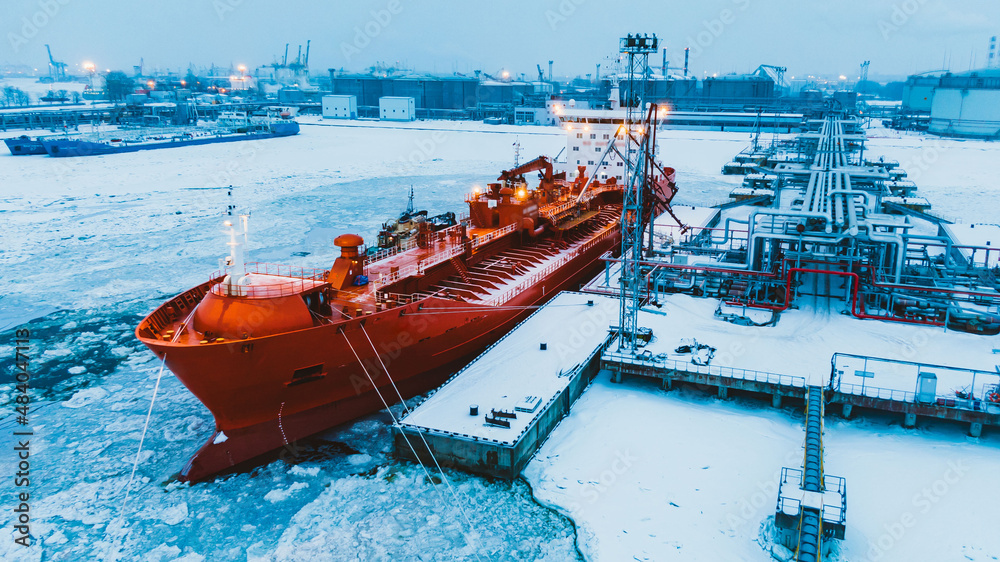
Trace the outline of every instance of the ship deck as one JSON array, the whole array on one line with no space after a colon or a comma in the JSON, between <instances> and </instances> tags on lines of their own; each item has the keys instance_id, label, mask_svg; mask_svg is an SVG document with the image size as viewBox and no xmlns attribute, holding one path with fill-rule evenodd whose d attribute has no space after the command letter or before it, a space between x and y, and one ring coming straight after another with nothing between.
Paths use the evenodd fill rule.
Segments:
<instances>
[{"instance_id":1,"label":"ship deck","mask_svg":"<svg viewBox=\"0 0 1000 562\"><path fill-rule=\"evenodd\" d=\"M555 271L568 262L612 234L617 224L618 209L604 209L589 223L567 232L560 239L543 238L523 246L505 249L467 266L463 262L455 263L455 273L427 288L425 293L453 296L472 303L496 306L506 302L528 287ZM449 236L447 229L438 233L428 248L415 248L391 255L368 265L367 270L370 281L369 290L356 296L353 302L362 304L375 297L373 291L380 291L382 300L404 299L412 297L385 291L394 283L411 276L418 276L435 266L463 255L467 247L456 237ZM497 239L517 232L517 225L498 229L470 229L472 252Z\"/></svg>"},{"instance_id":2,"label":"ship deck","mask_svg":"<svg viewBox=\"0 0 1000 562\"><path fill-rule=\"evenodd\" d=\"M491 252L471 265L459 257L469 252L486 251L486 246L503 237L519 232L520 225L488 229L468 229L470 240L463 244L458 226L431 233L427 244L422 248L413 240L403 248L380 252L371 258L365 269L370 282L340 291L330 302L329 316L314 311L316 323L323 324L374 313L432 295L456 299L483 306L499 306L541 281L584 253L615 235L620 207L609 206L596 213L586 222L556 236L544 236L522 245ZM209 288L209 292L253 299L283 297L308 292L326 285L326 270L261 263L247 264L248 284L228 287L218 282ZM186 314L168 322L160 329L154 330L156 339L182 345L193 345L225 342L224 338L205 339L205 335L189 328L191 318ZM448 261L452 261L450 274L415 292L393 293L393 284L419 276ZM217 272L210 277L221 281L225 273Z\"/></svg>"}]
</instances>

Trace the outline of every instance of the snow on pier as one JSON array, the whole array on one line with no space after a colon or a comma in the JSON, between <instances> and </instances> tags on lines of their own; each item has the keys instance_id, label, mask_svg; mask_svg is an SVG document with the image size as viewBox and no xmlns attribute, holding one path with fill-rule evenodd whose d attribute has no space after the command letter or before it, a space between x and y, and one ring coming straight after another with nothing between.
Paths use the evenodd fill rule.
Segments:
<instances>
[{"instance_id":1,"label":"snow on pier","mask_svg":"<svg viewBox=\"0 0 1000 562\"><path fill-rule=\"evenodd\" d=\"M397 455L412 459L416 451L423 460L427 455L422 436L440 462L474 471L511 478L516 476L594 376L600 353L610 338L608 329L618 314L618 300L603 296L564 292L554 298L458 373L403 420L394 439Z\"/></svg>"}]
</instances>

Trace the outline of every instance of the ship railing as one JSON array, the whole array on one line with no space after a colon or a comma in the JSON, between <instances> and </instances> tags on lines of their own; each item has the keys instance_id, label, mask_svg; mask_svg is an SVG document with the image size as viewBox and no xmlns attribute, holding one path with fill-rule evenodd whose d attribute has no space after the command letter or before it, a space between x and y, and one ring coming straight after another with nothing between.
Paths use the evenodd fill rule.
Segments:
<instances>
[{"instance_id":1,"label":"ship railing","mask_svg":"<svg viewBox=\"0 0 1000 562\"><path fill-rule=\"evenodd\" d=\"M380 250L367 259L367 264L372 265L396 255L413 249L418 247L418 241L417 236L413 236L396 247ZM453 233L459 233L464 225L460 220L459 224L437 231L430 232L430 235L440 240L447 240L452 237Z\"/></svg>"},{"instance_id":2,"label":"ship railing","mask_svg":"<svg viewBox=\"0 0 1000 562\"><path fill-rule=\"evenodd\" d=\"M540 270L533 273L523 281L516 286L487 301L488 306L500 306L561 267L567 262L588 251L594 246L613 234L615 224L609 226L601 234L565 252L556 260L550 263Z\"/></svg>"},{"instance_id":3,"label":"ship railing","mask_svg":"<svg viewBox=\"0 0 1000 562\"><path fill-rule=\"evenodd\" d=\"M539 270L534 272L520 283L514 287L505 291L487 302L491 306L498 306L508 301L553 272L580 253L578 247L562 255L557 259Z\"/></svg>"},{"instance_id":4,"label":"ship railing","mask_svg":"<svg viewBox=\"0 0 1000 562\"><path fill-rule=\"evenodd\" d=\"M268 263L264 262L247 262L244 267L244 273L311 280L325 281L328 271L324 269L319 269ZM209 279L214 280L233 273L241 275L232 268L219 269L209 275Z\"/></svg>"},{"instance_id":5,"label":"ship railing","mask_svg":"<svg viewBox=\"0 0 1000 562\"><path fill-rule=\"evenodd\" d=\"M436 294L423 292L405 293L399 293L383 291L375 291L376 304L382 304L399 306L408 304L434 296Z\"/></svg>"},{"instance_id":6,"label":"ship railing","mask_svg":"<svg viewBox=\"0 0 1000 562\"><path fill-rule=\"evenodd\" d=\"M373 254L368 257L368 263L372 264L417 247L417 241L415 237L402 241L398 246L382 249Z\"/></svg>"},{"instance_id":7,"label":"ship railing","mask_svg":"<svg viewBox=\"0 0 1000 562\"><path fill-rule=\"evenodd\" d=\"M603 184L596 187L588 188L584 194L583 201L588 201L600 194L609 191L620 191L624 189L624 184L614 183L616 184Z\"/></svg>"},{"instance_id":8,"label":"ship railing","mask_svg":"<svg viewBox=\"0 0 1000 562\"><path fill-rule=\"evenodd\" d=\"M484 235L474 237L472 241L472 247L476 248L491 241L516 231L520 228L520 223L514 223L490 232Z\"/></svg>"},{"instance_id":9,"label":"ship railing","mask_svg":"<svg viewBox=\"0 0 1000 562\"><path fill-rule=\"evenodd\" d=\"M273 298L296 295L326 283L327 270L258 262L250 262L245 265L244 270L246 274L274 277L281 280L271 280L262 284L243 285L220 282L211 287L211 292L217 295L224 296L250 298ZM238 275L242 278L242 274L232 269L215 271L209 279L215 280L228 275Z\"/></svg>"},{"instance_id":10,"label":"ship railing","mask_svg":"<svg viewBox=\"0 0 1000 562\"><path fill-rule=\"evenodd\" d=\"M567 202L560 205L539 210L539 215L544 218L549 219L577 206L575 202Z\"/></svg>"},{"instance_id":11,"label":"ship railing","mask_svg":"<svg viewBox=\"0 0 1000 562\"><path fill-rule=\"evenodd\" d=\"M463 244L449 243L448 248L433 253L420 260L416 264L387 273L382 273L370 280L376 290L411 276L421 276L429 268L451 259L464 253L466 248ZM585 252L611 235L616 225L612 224L607 226L602 233L588 241L562 254L557 261L551 263L542 270L533 274L523 282L487 302L495 306L504 303L531 285L560 267L568 261ZM520 225L515 223L489 233L483 236L474 238L472 242L473 248L505 235L519 230ZM444 241L449 238L444 236Z\"/></svg>"},{"instance_id":12,"label":"ship railing","mask_svg":"<svg viewBox=\"0 0 1000 562\"><path fill-rule=\"evenodd\" d=\"M380 273L376 278L370 278L370 282L377 291L382 287L393 284L401 279L411 276L415 276L417 273L417 266L410 266L385 273Z\"/></svg>"},{"instance_id":13,"label":"ship railing","mask_svg":"<svg viewBox=\"0 0 1000 562\"><path fill-rule=\"evenodd\" d=\"M386 273L381 273L369 281L373 284L376 290L380 288L391 284L408 277L422 276L429 268L449 260L466 252L463 244L449 244L447 248L432 253L419 260L416 264Z\"/></svg>"},{"instance_id":14,"label":"ship railing","mask_svg":"<svg viewBox=\"0 0 1000 562\"><path fill-rule=\"evenodd\" d=\"M247 262L246 267L247 273L285 277L290 277L308 280L320 280L325 281L328 271L324 269L310 268L262 262Z\"/></svg>"}]
</instances>

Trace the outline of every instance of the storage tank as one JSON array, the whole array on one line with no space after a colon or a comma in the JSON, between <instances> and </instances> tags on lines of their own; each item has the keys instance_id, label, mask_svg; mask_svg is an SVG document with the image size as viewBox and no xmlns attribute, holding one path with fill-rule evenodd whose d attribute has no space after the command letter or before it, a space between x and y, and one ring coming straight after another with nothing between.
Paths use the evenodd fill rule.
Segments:
<instances>
[{"instance_id":1,"label":"storage tank","mask_svg":"<svg viewBox=\"0 0 1000 562\"><path fill-rule=\"evenodd\" d=\"M1000 138L1000 69L986 69L955 75L947 74L941 77L932 99L929 132L941 135L950 136L984 138Z\"/></svg>"},{"instance_id":2,"label":"storage tank","mask_svg":"<svg viewBox=\"0 0 1000 562\"><path fill-rule=\"evenodd\" d=\"M902 108L903 112L912 113L930 113L935 88L939 85L940 77L935 75L914 75L908 77L903 87L902 104Z\"/></svg>"}]
</instances>

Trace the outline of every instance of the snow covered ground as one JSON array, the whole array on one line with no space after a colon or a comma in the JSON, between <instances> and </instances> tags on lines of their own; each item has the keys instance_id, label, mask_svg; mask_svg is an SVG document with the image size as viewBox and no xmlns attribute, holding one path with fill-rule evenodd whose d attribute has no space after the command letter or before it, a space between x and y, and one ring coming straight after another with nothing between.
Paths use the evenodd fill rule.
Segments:
<instances>
[{"instance_id":1,"label":"snow covered ground","mask_svg":"<svg viewBox=\"0 0 1000 562\"><path fill-rule=\"evenodd\" d=\"M574 525L561 513L575 516L584 553L612 561L627 553L650 559L767 559L753 541L773 502L773 495L736 530L721 523L784 465L797 466L802 433L797 412L762 409L758 405L670 395L639 385L597 385L588 391L527 471L535 493L559 512L538 506L525 482L507 483L449 473L478 536L466 537L468 524L416 467L391 460L387 413L379 413L296 445L254 470L190 487L171 481L188 457L211 434L212 416L169 372L162 380L142 458L124 516L127 533L114 531L159 366L132 334L139 320L166 298L204 280L227 252L221 220L224 207L231 202L251 210L250 259L326 268L337 254L331 238L348 231L372 239L380 223L404 210L409 185L415 186L417 206L433 212L463 211L462 195L512 165L514 140L520 143L522 158L558 153L566 144L559 129L426 121L404 124L350 123L306 119L297 137L84 158L0 157L0 406L0 448L9 452L14 425L10 367L15 327L27 323L31 330L34 377L32 514L41 547L25 551L10 541L12 511L3 509L0 557L4 560L99 560L116 550L120 559L175 560L376 560L473 558L575 560ZM848 552L861 552L908 508L920 518L883 560L904 560L920 550L933 528L949 529L938 550L945 561L967 553L974 561L998 555L995 534L970 514L957 530L949 501L989 514L998 497L983 475L996 471L996 439L989 430L979 443L966 443L957 428L945 424L904 431L885 422L856 420L828 430L830 472L848 477L851 487ZM968 222L993 220L996 196L992 172L1000 144L905 137L874 140L871 147L906 164L936 142L937 159L917 179L922 195ZM723 201L741 178L719 176L719 168L749 141L749 134L662 130L659 136L663 162L678 169L679 202L705 206ZM908 502L911 486L933 486L953 458L975 466L926 516ZM634 467L590 505L588 486L628 462ZM0 475L14 473L14 455L2 454ZM10 498L11 482L5 475L1 495ZM578 514L569 508L570 499L588 507Z\"/></svg>"},{"instance_id":2,"label":"snow covered ground","mask_svg":"<svg viewBox=\"0 0 1000 562\"><path fill-rule=\"evenodd\" d=\"M780 467L801 467L803 434L801 404L774 411L763 402L746 399L722 401L688 387L668 394L651 382L627 378L623 384L612 384L603 373L580 399L524 471L538 498L570 516L577 523L580 548L589 560L768 560ZM849 421L827 416L825 472L848 479L847 538L833 551L835 560L997 560L1000 547L991 515L1000 496L994 480L1000 465L1000 436L990 430L980 439L966 438L964 424L926 420L916 429L902 429L899 416L871 414ZM831 354L838 351L991 370L1000 360L993 350L1000 347L997 338L851 319L821 302L803 302L799 309L786 311L775 327L738 327L711 317L717 302L677 295L666 298L660 314L641 314L640 325L652 326L657 339L649 346L653 353L669 353L686 337L718 347L714 364L801 376L820 385L829 376ZM941 213L970 222L994 221L999 192L989 175L989 160L1000 154L997 143L935 139L911 135L894 135L869 142L869 153L899 160L917 182L923 195L946 210ZM878 369L878 385L914 391L916 373ZM937 391L944 395L971 382L945 372Z\"/></svg>"},{"instance_id":3,"label":"snow covered ground","mask_svg":"<svg viewBox=\"0 0 1000 562\"><path fill-rule=\"evenodd\" d=\"M655 339L647 347L653 355L666 354L668 359L687 361L691 356L673 353L683 340L692 338L718 349L711 365L755 370L803 378L811 385L828 385L831 373L831 360L835 352L987 371L976 380L977 393L982 384L1000 382L993 369L1000 359L992 350L1000 341L991 337L908 324L859 320L826 307L825 298L802 297L797 310L784 311L775 325L766 327L740 326L719 320L712 315L719 301L677 294L662 300L663 308L645 307L640 315L640 325L652 327ZM876 374L865 383L869 386L911 392L916 389L916 369L890 369L884 363L877 369L873 363L867 370ZM954 392L970 385L973 379L966 373L939 371L938 395L954 397ZM861 379L854 376L854 369L862 369L862 362L854 359L842 381L861 385ZM810 298L821 302L809 303Z\"/></svg>"},{"instance_id":4,"label":"snow covered ground","mask_svg":"<svg viewBox=\"0 0 1000 562\"><path fill-rule=\"evenodd\" d=\"M603 373L578 401L524 471L539 500L551 504L574 519L578 527L580 548L588 559L661 561L768 560L769 536L765 531L775 510L780 468L801 466L804 417L798 406L776 410L755 399L720 401L692 388L666 393L653 383L630 379L615 385ZM916 429L902 429L897 418L868 416L847 422L828 414L824 440L826 473L847 478L847 533L835 560L866 561L989 561L1000 557L1000 538L995 532L995 506L1000 496L995 481L1000 462L1000 439L992 433L977 442L964 436L964 426L930 421Z\"/></svg>"}]
</instances>

